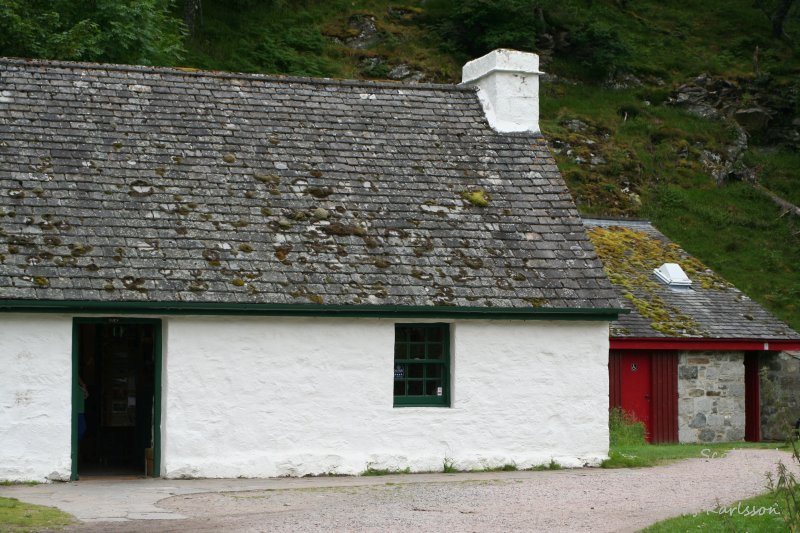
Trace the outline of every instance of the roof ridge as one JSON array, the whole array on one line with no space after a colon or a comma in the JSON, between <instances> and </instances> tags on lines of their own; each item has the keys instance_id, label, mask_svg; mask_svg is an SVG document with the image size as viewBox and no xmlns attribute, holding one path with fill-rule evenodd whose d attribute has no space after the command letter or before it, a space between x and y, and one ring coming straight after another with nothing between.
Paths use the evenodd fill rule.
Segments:
<instances>
[{"instance_id":1,"label":"roof ridge","mask_svg":"<svg viewBox=\"0 0 800 533\"><path fill-rule=\"evenodd\" d=\"M275 74L246 73L198 69L191 67L177 67L151 66L105 63L79 62L59 60L35 59L7 57L0 56L0 64L15 65L30 65L46 67L55 67L68 69L109 70L121 72L135 72L159 74L170 74L227 79L240 79L256 81L302 83L317 85L333 85L357 87L396 88L411 90L450 90L462 92L476 92L476 87L451 84L419 83L411 84L394 81L379 81L350 79L320 78L297 76L287 76Z\"/></svg>"},{"instance_id":2,"label":"roof ridge","mask_svg":"<svg viewBox=\"0 0 800 533\"><path fill-rule=\"evenodd\" d=\"M648 224L652 226L652 222L648 219L630 218L625 217L603 216L593 216L589 217L585 216L581 216L582 220L585 222L608 222L631 223L644 223Z\"/></svg>"}]
</instances>

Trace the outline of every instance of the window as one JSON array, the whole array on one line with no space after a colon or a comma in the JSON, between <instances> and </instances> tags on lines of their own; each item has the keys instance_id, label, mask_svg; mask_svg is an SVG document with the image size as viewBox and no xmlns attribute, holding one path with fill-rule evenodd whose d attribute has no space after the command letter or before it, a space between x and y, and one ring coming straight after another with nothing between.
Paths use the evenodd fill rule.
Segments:
<instances>
[{"instance_id":1,"label":"window","mask_svg":"<svg viewBox=\"0 0 800 533\"><path fill-rule=\"evenodd\" d=\"M450 367L449 324L395 324L394 374L394 406L450 406L449 387Z\"/></svg>"}]
</instances>

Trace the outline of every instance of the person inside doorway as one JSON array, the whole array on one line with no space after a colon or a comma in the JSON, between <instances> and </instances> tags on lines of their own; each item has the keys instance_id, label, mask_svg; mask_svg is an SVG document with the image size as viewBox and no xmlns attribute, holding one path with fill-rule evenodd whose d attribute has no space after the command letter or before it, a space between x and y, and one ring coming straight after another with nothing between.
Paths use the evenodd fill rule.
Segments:
<instances>
[{"instance_id":1,"label":"person inside doorway","mask_svg":"<svg viewBox=\"0 0 800 533\"><path fill-rule=\"evenodd\" d=\"M88 388L82 378L79 375L78 382L79 391L77 395L78 401L77 405L78 421L78 440L81 441L85 435L87 430L87 427L85 411L85 401L89 396Z\"/></svg>"}]
</instances>

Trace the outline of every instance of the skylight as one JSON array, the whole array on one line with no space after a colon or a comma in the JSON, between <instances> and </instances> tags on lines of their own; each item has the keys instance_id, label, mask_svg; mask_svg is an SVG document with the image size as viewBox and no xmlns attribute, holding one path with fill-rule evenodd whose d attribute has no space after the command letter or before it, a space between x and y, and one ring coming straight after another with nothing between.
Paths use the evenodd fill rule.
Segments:
<instances>
[{"instance_id":1,"label":"skylight","mask_svg":"<svg viewBox=\"0 0 800 533\"><path fill-rule=\"evenodd\" d=\"M691 281L681 267L681 266L675 263L665 263L658 268L654 270L655 275L665 284L672 287L690 287L692 283Z\"/></svg>"}]
</instances>

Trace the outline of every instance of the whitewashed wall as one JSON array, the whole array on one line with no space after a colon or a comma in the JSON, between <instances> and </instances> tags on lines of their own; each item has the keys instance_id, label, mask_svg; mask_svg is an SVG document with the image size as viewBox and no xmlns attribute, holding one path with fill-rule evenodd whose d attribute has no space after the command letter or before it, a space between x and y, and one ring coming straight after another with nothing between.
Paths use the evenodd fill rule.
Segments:
<instances>
[{"instance_id":1,"label":"whitewashed wall","mask_svg":"<svg viewBox=\"0 0 800 533\"><path fill-rule=\"evenodd\" d=\"M216 477L298 475L329 472L357 474L368 467L417 470L441 470L445 458L460 468L479 468L515 462L521 468L555 460L565 466L596 465L608 452L607 408L608 404L608 322L536 322L460 321L451 326L453 341L451 408L392 408L394 322L380 320L177 317L165 320L165 362L162 472L168 477Z\"/></svg>"},{"instance_id":2,"label":"whitewashed wall","mask_svg":"<svg viewBox=\"0 0 800 533\"><path fill-rule=\"evenodd\" d=\"M28 481L69 480L71 467L71 332L72 318L43 315L4 315L0 316L0 480Z\"/></svg>"}]
</instances>

